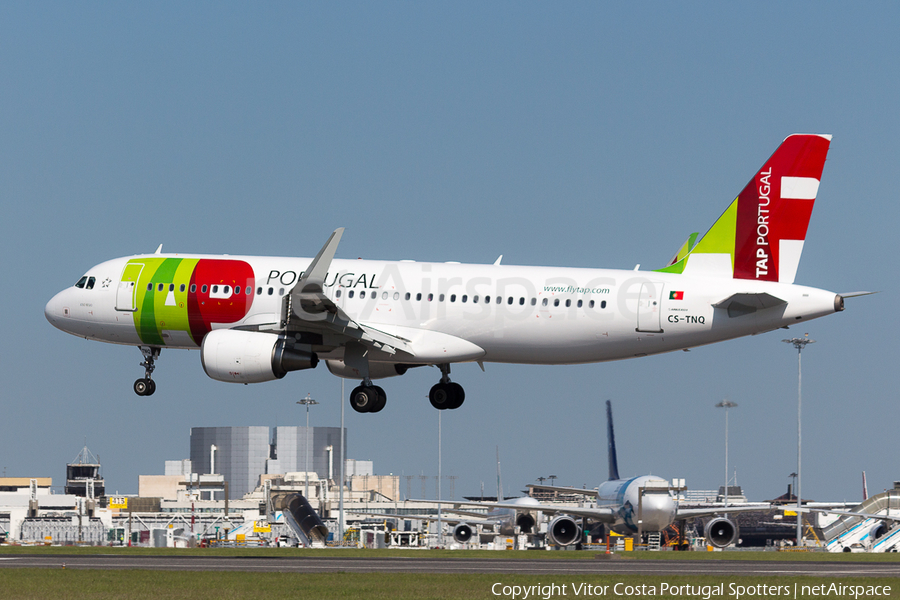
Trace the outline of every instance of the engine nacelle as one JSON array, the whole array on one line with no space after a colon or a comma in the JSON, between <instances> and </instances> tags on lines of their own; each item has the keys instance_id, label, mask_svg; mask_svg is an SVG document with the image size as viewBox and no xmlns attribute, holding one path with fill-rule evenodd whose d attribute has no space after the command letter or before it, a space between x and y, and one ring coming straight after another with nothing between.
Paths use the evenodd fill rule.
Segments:
<instances>
[{"instance_id":1,"label":"engine nacelle","mask_svg":"<svg viewBox=\"0 0 900 600\"><path fill-rule=\"evenodd\" d=\"M258 383L283 378L287 372L305 369L314 368L319 361L315 353L298 350L289 345L285 339L275 334L227 329L219 329L208 333L203 340L200 353L202 366L209 377L219 381L241 383Z\"/></svg>"},{"instance_id":2,"label":"engine nacelle","mask_svg":"<svg viewBox=\"0 0 900 600\"><path fill-rule=\"evenodd\" d=\"M409 365L389 363L369 362L368 369L370 379L380 379L402 375L407 371L409 367L419 365ZM361 379L360 375L356 370L349 367L341 360L325 360L326 364L329 371L336 376L349 379Z\"/></svg>"},{"instance_id":3,"label":"engine nacelle","mask_svg":"<svg viewBox=\"0 0 900 600\"><path fill-rule=\"evenodd\" d=\"M704 535L708 543L713 546L719 548L723 548L728 546L737 541L739 534L739 529L736 523L725 517L718 517L709 521L704 528Z\"/></svg>"},{"instance_id":4,"label":"engine nacelle","mask_svg":"<svg viewBox=\"0 0 900 600\"><path fill-rule=\"evenodd\" d=\"M562 515L556 517L549 523L547 533L549 539L553 544L561 546L568 546L578 542L581 536L581 529L572 517L566 515Z\"/></svg>"},{"instance_id":5,"label":"engine nacelle","mask_svg":"<svg viewBox=\"0 0 900 600\"><path fill-rule=\"evenodd\" d=\"M465 523L458 523L453 530L453 538L458 543L464 544L469 542L473 536L474 532L473 527Z\"/></svg>"}]
</instances>

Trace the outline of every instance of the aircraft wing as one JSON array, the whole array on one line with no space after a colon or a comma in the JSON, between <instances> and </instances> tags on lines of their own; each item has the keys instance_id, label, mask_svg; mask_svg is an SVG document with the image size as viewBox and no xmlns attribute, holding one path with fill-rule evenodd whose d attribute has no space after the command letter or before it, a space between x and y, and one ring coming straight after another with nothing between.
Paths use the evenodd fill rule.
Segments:
<instances>
[{"instance_id":1,"label":"aircraft wing","mask_svg":"<svg viewBox=\"0 0 900 600\"><path fill-rule=\"evenodd\" d=\"M561 514L588 518L600 522L613 522L616 518L616 513L612 508L594 507L586 507L550 506L538 504L522 504L495 502L448 502L454 510L458 507L465 506L476 506L489 508L510 509L523 512L540 512L552 515Z\"/></svg>"},{"instance_id":2,"label":"aircraft wing","mask_svg":"<svg viewBox=\"0 0 900 600\"><path fill-rule=\"evenodd\" d=\"M726 509L724 506L714 507L690 508L685 508L679 507L676 512L675 520L699 518L726 513L737 513L770 510L782 507L769 504L761 504L759 505L752 505L728 506Z\"/></svg>"},{"instance_id":3,"label":"aircraft wing","mask_svg":"<svg viewBox=\"0 0 900 600\"><path fill-rule=\"evenodd\" d=\"M375 513L351 511L345 511L348 513L366 517L381 518L399 520L408 520L437 521L439 516L432 514L424 515L408 514L400 515L384 513ZM466 523L472 525L480 524L481 525L489 525L495 522L485 519L483 514L479 514L477 518L465 518L443 515L442 514L441 521L451 524Z\"/></svg>"},{"instance_id":4,"label":"aircraft wing","mask_svg":"<svg viewBox=\"0 0 900 600\"><path fill-rule=\"evenodd\" d=\"M886 515L849 511L827 509L809 508L802 507L800 512L814 512L834 514L845 516L853 516L870 519L875 519L891 521L900 521L900 515Z\"/></svg>"},{"instance_id":5,"label":"aircraft wing","mask_svg":"<svg viewBox=\"0 0 900 600\"><path fill-rule=\"evenodd\" d=\"M319 345L336 348L354 342L361 344L366 350L373 350L387 355L380 360L405 361L420 364L433 364L439 362L456 362L476 360L486 354L482 348L466 340L440 332L402 326L376 327L356 321L349 316L324 293L324 281L344 229L340 228L334 232L289 293L284 297L281 319L281 327L285 332L316 335L322 340Z\"/></svg>"},{"instance_id":6,"label":"aircraft wing","mask_svg":"<svg viewBox=\"0 0 900 600\"><path fill-rule=\"evenodd\" d=\"M343 228L337 228L333 233L291 290L285 297L282 309L281 325L284 331L316 334L321 335L323 339L332 339L337 346L350 341L359 342L365 346L392 355L400 351L411 356L415 356L408 339L387 333L355 321L324 294L324 280L332 261L343 232Z\"/></svg>"}]
</instances>

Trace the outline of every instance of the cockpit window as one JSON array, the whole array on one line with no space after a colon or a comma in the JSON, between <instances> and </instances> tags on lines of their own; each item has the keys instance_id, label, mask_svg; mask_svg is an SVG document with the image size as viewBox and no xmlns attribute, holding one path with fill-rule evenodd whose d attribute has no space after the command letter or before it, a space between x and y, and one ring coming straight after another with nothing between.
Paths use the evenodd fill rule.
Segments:
<instances>
[{"instance_id":1,"label":"cockpit window","mask_svg":"<svg viewBox=\"0 0 900 600\"><path fill-rule=\"evenodd\" d=\"M89 289L87 290L93 289L95 282L95 277L89 277L87 283L84 289Z\"/></svg>"},{"instance_id":2,"label":"cockpit window","mask_svg":"<svg viewBox=\"0 0 900 600\"><path fill-rule=\"evenodd\" d=\"M87 281L87 276L83 276L75 285L76 288L80 288L83 289Z\"/></svg>"}]
</instances>

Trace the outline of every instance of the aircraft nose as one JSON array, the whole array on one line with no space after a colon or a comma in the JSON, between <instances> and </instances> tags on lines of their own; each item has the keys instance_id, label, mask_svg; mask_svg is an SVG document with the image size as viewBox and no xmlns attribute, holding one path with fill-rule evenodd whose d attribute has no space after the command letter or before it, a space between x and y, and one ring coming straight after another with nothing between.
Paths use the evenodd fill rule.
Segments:
<instances>
[{"instance_id":1,"label":"aircraft nose","mask_svg":"<svg viewBox=\"0 0 900 600\"><path fill-rule=\"evenodd\" d=\"M60 329L60 321L64 314L64 297L65 291L62 291L53 296L50 301L46 305L44 310L45 318L54 326Z\"/></svg>"}]
</instances>

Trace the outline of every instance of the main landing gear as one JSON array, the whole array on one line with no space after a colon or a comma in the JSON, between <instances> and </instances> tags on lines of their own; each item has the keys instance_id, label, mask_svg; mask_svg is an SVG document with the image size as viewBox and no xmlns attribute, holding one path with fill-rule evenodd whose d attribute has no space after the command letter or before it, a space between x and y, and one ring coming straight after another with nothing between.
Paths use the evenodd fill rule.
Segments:
<instances>
[{"instance_id":1,"label":"main landing gear","mask_svg":"<svg viewBox=\"0 0 900 600\"><path fill-rule=\"evenodd\" d=\"M429 399L433 407L440 410L451 409L457 409L462 405L465 399L465 393L463 388L460 384L450 381L449 375L450 371L450 364L442 364L438 367L441 369L442 375L440 382L432 387L429 394Z\"/></svg>"},{"instance_id":2,"label":"main landing gear","mask_svg":"<svg viewBox=\"0 0 900 600\"><path fill-rule=\"evenodd\" d=\"M356 387L350 394L350 403L352 408L356 411L362 413L368 412L373 413L381 411L386 406L386 393L381 387L373 385L371 380L367 377L360 386Z\"/></svg>"},{"instance_id":3,"label":"main landing gear","mask_svg":"<svg viewBox=\"0 0 900 600\"><path fill-rule=\"evenodd\" d=\"M432 387L429 394L429 399L433 407L442 410L459 408L465 400L465 393L463 388L460 384L450 381L449 375L450 371L450 364L436 365L441 369L442 375L440 382ZM381 411L386 406L386 393L382 388L373 384L370 378L366 377L359 386L353 389L349 398L351 406L358 413L375 413Z\"/></svg>"},{"instance_id":4,"label":"main landing gear","mask_svg":"<svg viewBox=\"0 0 900 600\"><path fill-rule=\"evenodd\" d=\"M140 346L139 348L144 357L144 361L139 365L145 367L145 377L134 382L133 388L136 394L140 396L150 396L156 391L156 384L151 378L152 373L155 368L155 360L159 358L161 348L157 347Z\"/></svg>"}]
</instances>

